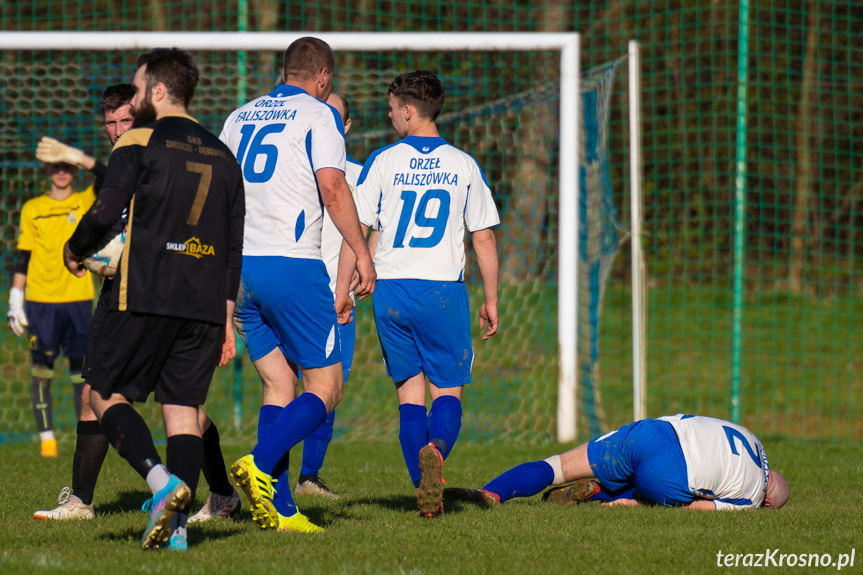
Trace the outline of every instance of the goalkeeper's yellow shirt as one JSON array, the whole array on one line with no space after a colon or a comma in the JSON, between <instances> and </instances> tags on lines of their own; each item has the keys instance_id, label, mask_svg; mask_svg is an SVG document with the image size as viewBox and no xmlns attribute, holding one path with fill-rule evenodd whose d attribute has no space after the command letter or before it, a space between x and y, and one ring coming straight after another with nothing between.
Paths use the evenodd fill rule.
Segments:
<instances>
[{"instance_id":1,"label":"goalkeeper's yellow shirt","mask_svg":"<svg viewBox=\"0 0 863 575\"><path fill-rule=\"evenodd\" d=\"M92 185L82 192L73 192L67 199L60 201L51 198L48 192L27 201L22 208L18 249L31 252L27 275L25 300L47 303L63 303L90 300L94 298L93 280L88 271L83 278L76 277L65 268L63 261L63 247L73 233L81 219L95 201L95 193Z\"/></svg>"}]
</instances>

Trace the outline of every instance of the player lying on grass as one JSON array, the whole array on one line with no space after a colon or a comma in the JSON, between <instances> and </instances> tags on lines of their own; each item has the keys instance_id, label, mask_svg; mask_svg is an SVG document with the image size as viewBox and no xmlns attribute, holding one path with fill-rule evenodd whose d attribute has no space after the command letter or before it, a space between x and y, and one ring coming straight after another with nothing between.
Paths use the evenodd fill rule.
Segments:
<instances>
[{"instance_id":1,"label":"player lying on grass","mask_svg":"<svg viewBox=\"0 0 863 575\"><path fill-rule=\"evenodd\" d=\"M789 499L789 487L783 475L769 469L767 457L759 440L748 429L727 421L708 417L679 414L634 422L566 452L541 461L524 463L502 474L480 489L446 488L444 497L472 501L488 506L497 505L515 497L529 497L552 485L574 482L545 492L543 499L552 503L567 505L596 500L608 505L638 506L642 503L707 510L768 507L780 509Z\"/></svg>"}]
</instances>

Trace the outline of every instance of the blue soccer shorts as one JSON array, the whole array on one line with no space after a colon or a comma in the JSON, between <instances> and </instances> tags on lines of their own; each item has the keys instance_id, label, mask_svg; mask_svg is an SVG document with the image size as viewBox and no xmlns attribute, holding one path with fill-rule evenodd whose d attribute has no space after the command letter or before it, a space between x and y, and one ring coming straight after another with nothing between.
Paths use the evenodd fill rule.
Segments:
<instances>
[{"instance_id":1,"label":"blue soccer shorts","mask_svg":"<svg viewBox=\"0 0 863 575\"><path fill-rule=\"evenodd\" d=\"M697 496L688 488L688 474L685 459L676 433L670 423L664 421L645 419L624 426L588 443L588 459L595 476L607 493L632 488L634 498L667 506L687 505Z\"/></svg>"},{"instance_id":2,"label":"blue soccer shorts","mask_svg":"<svg viewBox=\"0 0 863 575\"><path fill-rule=\"evenodd\" d=\"M27 301L24 308L29 321L28 334L33 365L53 365L61 350L66 357L79 359L84 357L93 310L93 301L87 300L67 303L47 303Z\"/></svg>"},{"instance_id":3,"label":"blue soccer shorts","mask_svg":"<svg viewBox=\"0 0 863 575\"><path fill-rule=\"evenodd\" d=\"M235 311L235 323L252 361L257 361L279 347L289 361L308 369L325 367L341 362L341 346L333 297L329 287L329 280L324 263L318 260L272 256L243 256L241 283Z\"/></svg>"},{"instance_id":4,"label":"blue soccer shorts","mask_svg":"<svg viewBox=\"0 0 863 575\"><path fill-rule=\"evenodd\" d=\"M354 321L348 324L342 325L337 325L338 330L341 343L341 350L343 373L343 383L347 383L349 376L356 343L356 307L351 311L351 317ZM302 379L302 370L299 370L299 378Z\"/></svg>"},{"instance_id":5,"label":"blue soccer shorts","mask_svg":"<svg viewBox=\"0 0 863 575\"><path fill-rule=\"evenodd\" d=\"M469 304L467 291L464 283L409 279L394 280L378 280L373 296L375 321L388 375L397 383L423 372L437 387L455 387L470 383L474 354L471 341Z\"/></svg>"}]
</instances>

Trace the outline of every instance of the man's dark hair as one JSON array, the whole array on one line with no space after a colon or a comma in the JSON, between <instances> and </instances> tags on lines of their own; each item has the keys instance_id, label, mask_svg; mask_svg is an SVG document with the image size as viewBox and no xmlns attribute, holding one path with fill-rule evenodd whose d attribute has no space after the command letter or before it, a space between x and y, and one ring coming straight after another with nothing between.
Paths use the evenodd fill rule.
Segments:
<instances>
[{"instance_id":1,"label":"man's dark hair","mask_svg":"<svg viewBox=\"0 0 863 575\"><path fill-rule=\"evenodd\" d=\"M146 86L148 91L160 82L166 86L168 94L175 103L188 107L193 97L199 78L199 71L193 57L189 52L176 48L154 48L138 56L137 63L138 68L146 65Z\"/></svg>"},{"instance_id":2,"label":"man's dark hair","mask_svg":"<svg viewBox=\"0 0 863 575\"><path fill-rule=\"evenodd\" d=\"M417 71L402 74L393 80L388 89L388 94L392 94L402 105L410 105L416 108L421 117L428 118L435 120L443 107L445 97L443 85L435 74L426 70L415 70Z\"/></svg>"},{"instance_id":3,"label":"man's dark hair","mask_svg":"<svg viewBox=\"0 0 863 575\"><path fill-rule=\"evenodd\" d=\"M109 86L104 90L102 97L99 103L100 110L103 116L108 112L112 112L125 105L129 104L135 94L135 88L131 85L126 83Z\"/></svg>"},{"instance_id":4,"label":"man's dark hair","mask_svg":"<svg viewBox=\"0 0 863 575\"><path fill-rule=\"evenodd\" d=\"M283 63L284 74L286 79L292 76L304 80L309 80L326 67L332 73L334 69L334 58L332 50L326 42L314 37L303 37L293 42L285 51Z\"/></svg>"},{"instance_id":5,"label":"man's dark hair","mask_svg":"<svg viewBox=\"0 0 863 575\"><path fill-rule=\"evenodd\" d=\"M338 98L342 107L344 111L343 123L346 123L350 118L350 110L348 102L345 98L340 95L335 93L331 93L330 97Z\"/></svg>"}]
</instances>

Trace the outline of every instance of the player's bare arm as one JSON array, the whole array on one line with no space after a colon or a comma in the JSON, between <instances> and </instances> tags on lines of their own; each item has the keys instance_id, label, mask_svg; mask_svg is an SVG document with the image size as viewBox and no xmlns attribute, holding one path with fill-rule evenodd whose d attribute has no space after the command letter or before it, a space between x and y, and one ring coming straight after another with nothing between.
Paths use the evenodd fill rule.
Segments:
<instances>
[{"instance_id":1,"label":"player's bare arm","mask_svg":"<svg viewBox=\"0 0 863 575\"><path fill-rule=\"evenodd\" d=\"M498 287L499 265L495 236L491 227L486 229L477 231L472 234L472 239L483 284L484 301L479 311L480 321L479 325L481 330L488 328L481 338L484 341L492 337L498 331L499 321L497 305L498 301Z\"/></svg>"},{"instance_id":2,"label":"player's bare arm","mask_svg":"<svg viewBox=\"0 0 863 575\"><path fill-rule=\"evenodd\" d=\"M712 500L704 499L695 499L688 505L683 508L710 511L716 510L716 506Z\"/></svg>"},{"instance_id":3,"label":"player's bare arm","mask_svg":"<svg viewBox=\"0 0 863 575\"><path fill-rule=\"evenodd\" d=\"M356 208L349 188L342 171L332 168L322 168L315 173L322 200L337 229L356 256L356 267L360 277L360 283L354 294L361 298L373 292L376 279L376 275L365 239L365 235L360 228Z\"/></svg>"},{"instance_id":4,"label":"player's bare arm","mask_svg":"<svg viewBox=\"0 0 863 575\"><path fill-rule=\"evenodd\" d=\"M218 365L220 367L225 365L236 356L236 338L232 322L235 308L235 301L226 300L226 320L220 357Z\"/></svg>"}]
</instances>

